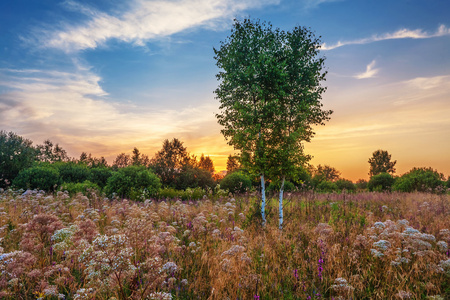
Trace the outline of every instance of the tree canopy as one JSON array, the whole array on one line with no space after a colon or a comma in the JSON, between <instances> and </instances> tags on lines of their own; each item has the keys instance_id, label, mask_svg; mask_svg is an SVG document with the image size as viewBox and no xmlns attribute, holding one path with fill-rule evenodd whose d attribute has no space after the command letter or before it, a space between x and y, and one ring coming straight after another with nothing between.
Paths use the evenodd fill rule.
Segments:
<instances>
[{"instance_id":1,"label":"tree canopy","mask_svg":"<svg viewBox=\"0 0 450 300\"><path fill-rule=\"evenodd\" d=\"M391 155L386 151L379 149L374 152L372 156L368 161L370 165L370 169L369 174L371 177L375 175L377 175L381 173L387 173L391 174L391 175L395 173L395 169L394 167L397 161L391 161Z\"/></svg>"},{"instance_id":2,"label":"tree canopy","mask_svg":"<svg viewBox=\"0 0 450 300\"><path fill-rule=\"evenodd\" d=\"M262 214L264 223L264 207L265 203L264 186L264 174L283 179L295 173L296 167L303 164L308 158L303 152L302 142L309 141L314 134L312 126L322 124L328 119L332 111L322 110L321 95L325 90L321 85L327 72L322 70L324 65L324 57L318 57L320 42L308 28L296 27L290 31L274 29L271 24L255 20L246 19L242 21L235 20L230 36L222 42L219 49L214 49L217 65L221 70L216 76L220 83L215 93L220 102L220 112L216 116L223 127L221 131L228 143L241 152L241 160L244 166L255 173L261 175L262 195ZM283 183L280 192L280 200L282 197Z\"/></svg>"},{"instance_id":3,"label":"tree canopy","mask_svg":"<svg viewBox=\"0 0 450 300\"><path fill-rule=\"evenodd\" d=\"M0 188L7 187L12 181L23 169L31 167L31 166L36 159L37 151L32 145L32 141L24 138L12 132L0 131Z\"/></svg>"}]
</instances>

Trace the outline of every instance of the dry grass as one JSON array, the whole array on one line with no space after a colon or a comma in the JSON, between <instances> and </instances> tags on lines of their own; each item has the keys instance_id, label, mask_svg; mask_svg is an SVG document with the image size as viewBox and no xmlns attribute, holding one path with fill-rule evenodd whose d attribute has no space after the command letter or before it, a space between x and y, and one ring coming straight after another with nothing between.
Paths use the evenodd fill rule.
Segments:
<instances>
[{"instance_id":1,"label":"dry grass","mask_svg":"<svg viewBox=\"0 0 450 300\"><path fill-rule=\"evenodd\" d=\"M380 193L340 194L319 194L305 193L288 195L285 207L286 222L282 233L278 229L276 200L269 204L268 224L261 229L255 195L240 196L235 199L204 200L192 202L173 201L161 202L148 200L144 203L104 199L96 195L70 197L62 192L52 196L30 191L22 195L10 192L0 193L0 298L7 299L298 299L448 299L450 295L450 265L448 245L450 241L449 195Z\"/></svg>"}]
</instances>

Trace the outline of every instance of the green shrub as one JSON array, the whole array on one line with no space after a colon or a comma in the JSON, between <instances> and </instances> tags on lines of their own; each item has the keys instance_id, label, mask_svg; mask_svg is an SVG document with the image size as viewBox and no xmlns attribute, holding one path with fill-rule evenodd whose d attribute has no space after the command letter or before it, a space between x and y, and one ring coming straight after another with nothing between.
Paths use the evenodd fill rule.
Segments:
<instances>
[{"instance_id":1,"label":"green shrub","mask_svg":"<svg viewBox=\"0 0 450 300\"><path fill-rule=\"evenodd\" d=\"M54 191L56 187L60 182L60 178L58 170L47 166L36 166L20 171L17 177L13 180L13 185L15 188L28 189L40 189L49 192Z\"/></svg>"},{"instance_id":2,"label":"green shrub","mask_svg":"<svg viewBox=\"0 0 450 300\"><path fill-rule=\"evenodd\" d=\"M357 189L362 190L368 189L367 188L368 183L367 181L363 179L359 179L356 183L355 186L356 184Z\"/></svg>"},{"instance_id":3,"label":"green shrub","mask_svg":"<svg viewBox=\"0 0 450 300\"><path fill-rule=\"evenodd\" d=\"M157 198L162 199L171 199L192 200L198 200L203 198L208 193L203 189L197 186L197 188L190 189L192 188L188 188L185 190L178 190L171 188L165 188L161 189L158 193Z\"/></svg>"},{"instance_id":4,"label":"green shrub","mask_svg":"<svg viewBox=\"0 0 450 300\"><path fill-rule=\"evenodd\" d=\"M62 182L70 182L79 183L89 179L90 173L88 167L84 164L78 164L74 162L57 162L50 165L57 169L59 173Z\"/></svg>"},{"instance_id":5,"label":"green shrub","mask_svg":"<svg viewBox=\"0 0 450 300\"><path fill-rule=\"evenodd\" d=\"M115 194L122 198L128 198L134 200L144 200L144 199L152 196L156 196L161 186L159 178L154 174L142 166L128 166L120 169L116 172L108 179L105 189L105 193L109 196Z\"/></svg>"},{"instance_id":6,"label":"green shrub","mask_svg":"<svg viewBox=\"0 0 450 300\"><path fill-rule=\"evenodd\" d=\"M181 199L181 195L182 191L177 190L173 188L162 188L164 189L160 189L157 196L160 199L177 199L177 198Z\"/></svg>"},{"instance_id":7,"label":"green shrub","mask_svg":"<svg viewBox=\"0 0 450 300\"><path fill-rule=\"evenodd\" d=\"M80 192L84 194L85 195L90 191L100 191L100 187L96 184L86 180L85 182L79 183L69 182L71 183L63 183L61 186L61 190L64 191L68 191L70 195L74 195Z\"/></svg>"},{"instance_id":8,"label":"green shrub","mask_svg":"<svg viewBox=\"0 0 450 300\"><path fill-rule=\"evenodd\" d=\"M243 193L252 187L252 183L250 179L247 175L246 175L240 172L232 172L234 173L227 174L220 182L220 187L223 189L227 190L232 193Z\"/></svg>"},{"instance_id":9,"label":"green shrub","mask_svg":"<svg viewBox=\"0 0 450 300\"><path fill-rule=\"evenodd\" d=\"M344 179L340 179L335 182L335 183L339 191L340 189L341 191L345 189L348 192L355 192L356 190L356 186L352 181Z\"/></svg>"},{"instance_id":10,"label":"green shrub","mask_svg":"<svg viewBox=\"0 0 450 300\"><path fill-rule=\"evenodd\" d=\"M185 190L188 188L194 188L199 187L203 189L207 189L213 187L215 183L210 172L206 170L198 168L193 167L188 165L184 165L180 173L175 177L175 185L176 189L181 190Z\"/></svg>"},{"instance_id":11,"label":"green shrub","mask_svg":"<svg viewBox=\"0 0 450 300\"><path fill-rule=\"evenodd\" d=\"M90 173L89 180L90 181L96 184L101 188L103 189L107 184L107 180L112 176L112 171L109 169L105 167L96 167L90 169Z\"/></svg>"},{"instance_id":12,"label":"green shrub","mask_svg":"<svg viewBox=\"0 0 450 300\"><path fill-rule=\"evenodd\" d=\"M369 191L380 191L378 192L385 191L391 191L391 188L395 181L395 180L391 174L387 173L380 173L380 174L372 176L369 181L367 185Z\"/></svg>"},{"instance_id":13,"label":"green shrub","mask_svg":"<svg viewBox=\"0 0 450 300\"><path fill-rule=\"evenodd\" d=\"M393 186L393 190L397 191L406 192L412 192L416 191L423 192L443 192L445 188L444 176L431 168L414 168L398 178Z\"/></svg>"},{"instance_id":14,"label":"green shrub","mask_svg":"<svg viewBox=\"0 0 450 300\"><path fill-rule=\"evenodd\" d=\"M338 187L337 187L336 183L330 181L324 180L326 181L321 181L316 187L317 192L330 193L338 191Z\"/></svg>"},{"instance_id":15,"label":"green shrub","mask_svg":"<svg viewBox=\"0 0 450 300\"><path fill-rule=\"evenodd\" d=\"M279 192L281 186L281 182L279 181L273 181L268 185L267 190L271 192ZM295 186L292 182L289 181L285 181L283 190L286 192L292 192L297 190Z\"/></svg>"},{"instance_id":16,"label":"green shrub","mask_svg":"<svg viewBox=\"0 0 450 300\"><path fill-rule=\"evenodd\" d=\"M203 198L207 193L206 191L199 187L195 187L197 188L187 188L181 195L181 199L184 200L198 200Z\"/></svg>"}]
</instances>

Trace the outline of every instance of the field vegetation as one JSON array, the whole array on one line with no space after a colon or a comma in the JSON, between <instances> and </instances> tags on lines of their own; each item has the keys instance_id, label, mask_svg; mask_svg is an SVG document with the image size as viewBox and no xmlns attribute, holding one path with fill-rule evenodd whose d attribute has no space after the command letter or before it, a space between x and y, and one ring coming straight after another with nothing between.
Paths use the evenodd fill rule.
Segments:
<instances>
[{"instance_id":1,"label":"field vegetation","mask_svg":"<svg viewBox=\"0 0 450 300\"><path fill-rule=\"evenodd\" d=\"M7 299L449 299L450 255L448 247L450 240L450 195L417 193L381 193L377 192L317 194L309 191L286 194L284 229L279 231L276 216L278 207L277 198L268 199L266 226L262 228L258 196L254 194L242 194L234 198L209 195L203 199L194 201L148 199L142 202L105 198L94 192L80 193L71 196L66 192L46 193L39 191L14 192L8 189L0 193L0 236L1 240L0 269L0 298Z\"/></svg>"}]
</instances>

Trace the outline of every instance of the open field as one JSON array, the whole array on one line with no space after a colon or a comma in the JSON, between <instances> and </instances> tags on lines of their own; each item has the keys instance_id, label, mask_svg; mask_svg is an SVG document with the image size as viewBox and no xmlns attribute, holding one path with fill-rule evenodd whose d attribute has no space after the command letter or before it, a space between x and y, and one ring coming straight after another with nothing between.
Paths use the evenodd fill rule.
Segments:
<instances>
[{"instance_id":1,"label":"open field","mask_svg":"<svg viewBox=\"0 0 450 300\"><path fill-rule=\"evenodd\" d=\"M23 194L7 191L0 193L0 271L0 299L301 299L450 299L450 265L448 245L450 241L450 196L415 193L314 194L310 192L287 195L284 230L280 232L278 228L276 201L272 200L268 208L268 224L262 230L257 212L257 195L246 195L229 198L183 202L179 200L134 202L105 199L95 194L71 196L62 192L53 195L29 191Z\"/></svg>"}]
</instances>

